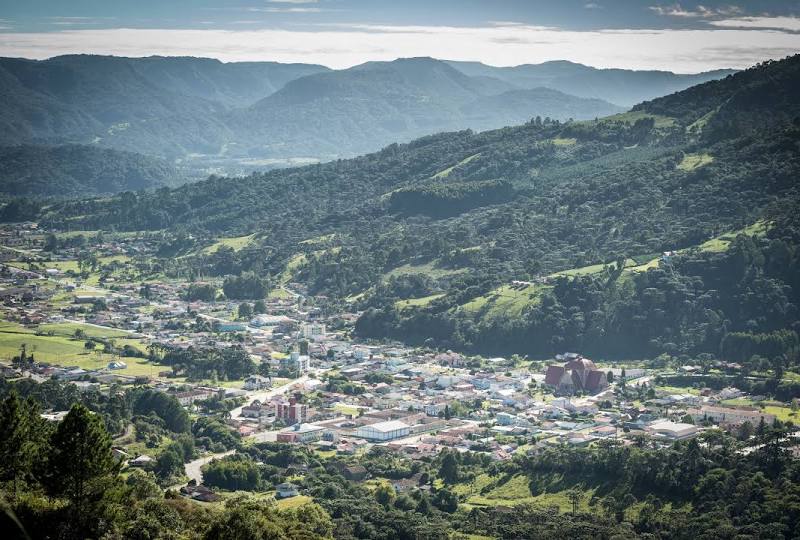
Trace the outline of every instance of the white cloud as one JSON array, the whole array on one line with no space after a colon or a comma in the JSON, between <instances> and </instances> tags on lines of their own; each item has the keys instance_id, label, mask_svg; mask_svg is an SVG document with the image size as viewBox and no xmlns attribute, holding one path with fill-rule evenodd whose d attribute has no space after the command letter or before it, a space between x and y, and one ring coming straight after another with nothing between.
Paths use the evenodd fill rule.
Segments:
<instances>
[{"instance_id":1,"label":"white cloud","mask_svg":"<svg viewBox=\"0 0 800 540\"><path fill-rule=\"evenodd\" d=\"M800 17L782 16L780 17L743 17L713 21L709 23L715 26L730 28L772 29L800 32Z\"/></svg>"},{"instance_id":2,"label":"white cloud","mask_svg":"<svg viewBox=\"0 0 800 540\"><path fill-rule=\"evenodd\" d=\"M320 8L312 7L272 7L258 8L252 7L254 8L247 8L244 10L251 12L276 13L318 13L324 11Z\"/></svg>"},{"instance_id":3,"label":"white cloud","mask_svg":"<svg viewBox=\"0 0 800 540\"><path fill-rule=\"evenodd\" d=\"M705 19L723 16L731 16L738 15L742 10L738 6L732 5L710 8L703 5L699 5L693 10L683 8L680 3L665 6L661 5L651 6L649 9L662 16L667 16L685 18L701 18Z\"/></svg>"},{"instance_id":4,"label":"white cloud","mask_svg":"<svg viewBox=\"0 0 800 540\"><path fill-rule=\"evenodd\" d=\"M278 29L231 30L211 29L78 29L44 33L24 33L0 32L0 56L44 58L67 53L93 53L132 56L162 55L215 57L224 61L269 60L288 62L320 63L336 68L348 67L370 60L389 60L399 57L428 56L457 60L475 60L494 65L513 65L563 59L600 67L617 67L635 69L667 69L679 72L694 72L724 67L743 68L769 58L779 58L800 50L800 35L765 29L626 30L572 31L522 25L474 27L426 26L381 26L360 25L313 31L293 31Z\"/></svg>"}]
</instances>

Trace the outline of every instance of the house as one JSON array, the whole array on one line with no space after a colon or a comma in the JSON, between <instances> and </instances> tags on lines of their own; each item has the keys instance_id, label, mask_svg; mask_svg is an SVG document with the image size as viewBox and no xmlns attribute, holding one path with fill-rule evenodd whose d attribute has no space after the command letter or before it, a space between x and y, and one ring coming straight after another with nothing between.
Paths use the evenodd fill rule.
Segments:
<instances>
[{"instance_id":1,"label":"house","mask_svg":"<svg viewBox=\"0 0 800 540\"><path fill-rule=\"evenodd\" d=\"M276 497L280 499L289 498L294 497L299 495L298 487L291 483L287 482L285 483L281 483L276 486Z\"/></svg>"},{"instance_id":2,"label":"house","mask_svg":"<svg viewBox=\"0 0 800 540\"><path fill-rule=\"evenodd\" d=\"M608 386L606 374L597 368L593 361L580 356L569 359L563 366L554 365L548 366L545 376L545 384L552 386L559 392L571 394L577 392L597 393Z\"/></svg>"},{"instance_id":3,"label":"house","mask_svg":"<svg viewBox=\"0 0 800 540\"><path fill-rule=\"evenodd\" d=\"M365 439L375 441L387 441L408 436L410 433L411 427L403 422L398 420L389 420L391 421L379 422L374 424L357 427L356 436Z\"/></svg>"},{"instance_id":4,"label":"house","mask_svg":"<svg viewBox=\"0 0 800 540\"><path fill-rule=\"evenodd\" d=\"M107 368L112 370L125 369L127 368L127 364L125 362L119 361L113 361L108 363Z\"/></svg>"},{"instance_id":5,"label":"house","mask_svg":"<svg viewBox=\"0 0 800 540\"><path fill-rule=\"evenodd\" d=\"M243 387L245 390L254 391L270 388L272 385L272 381L270 377L265 377L258 375L252 375L244 381Z\"/></svg>"},{"instance_id":6,"label":"house","mask_svg":"<svg viewBox=\"0 0 800 540\"><path fill-rule=\"evenodd\" d=\"M275 416L275 408L271 403L263 402L263 403L259 400L254 400L253 402L242 407L241 414L242 417L251 418L261 421Z\"/></svg>"},{"instance_id":7,"label":"house","mask_svg":"<svg viewBox=\"0 0 800 540\"><path fill-rule=\"evenodd\" d=\"M128 461L128 465L132 467L144 467L153 462L153 458L147 455L143 454Z\"/></svg>"}]
</instances>

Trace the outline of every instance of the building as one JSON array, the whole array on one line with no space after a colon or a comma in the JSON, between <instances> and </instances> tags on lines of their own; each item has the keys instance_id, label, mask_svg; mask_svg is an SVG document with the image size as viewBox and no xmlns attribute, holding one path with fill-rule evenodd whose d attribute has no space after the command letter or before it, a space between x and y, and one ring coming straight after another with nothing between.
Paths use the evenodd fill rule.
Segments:
<instances>
[{"instance_id":1,"label":"building","mask_svg":"<svg viewBox=\"0 0 800 540\"><path fill-rule=\"evenodd\" d=\"M558 392L571 394L576 392L597 393L608 387L607 377L605 373L597 368L594 362L581 356L572 357L573 353L569 353L571 358L562 366L554 365L548 366L545 376L545 384L552 386Z\"/></svg>"},{"instance_id":2,"label":"building","mask_svg":"<svg viewBox=\"0 0 800 540\"><path fill-rule=\"evenodd\" d=\"M289 443L309 443L321 440L326 430L324 427L312 424L302 424L298 423L291 428L277 434L277 441Z\"/></svg>"},{"instance_id":3,"label":"building","mask_svg":"<svg viewBox=\"0 0 800 540\"><path fill-rule=\"evenodd\" d=\"M356 437L374 441L387 441L409 436L411 428L406 424L398 420L389 420L391 421L379 422L374 424L357 427Z\"/></svg>"},{"instance_id":4,"label":"building","mask_svg":"<svg viewBox=\"0 0 800 540\"><path fill-rule=\"evenodd\" d=\"M690 438L698 434L698 428L693 424L683 423L679 423L668 421L660 421L649 425L646 429L652 436L674 440L680 440Z\"/></svg>"},{"instance_id":5,"label":"building","mask_svg":"<svg viewBox=\"0 0 800 540\"><path fill-rule=\"evenodd\" d=\"M326 326L323 324L312 323L301 325L300 330L300 337L312 340L323 339L326 335Z\"/></svg>"},{"instance_id":6,"label":"building","mask_svg":"<svg viewBox=\"0 0 800 540\"><path fill-rule=\"evenodd\" d=\"M719 424L724 424L737 426L747 422L754 426L758 426L763 418L764 423L770 425L774 422L776 417L774 415L765 413L759 409L750 407L737 407L703 406L698 409L690 409L687 411L696 421L711 420Z\"/></svg>"},{"instance_id":7,"label":"building","mask_svg":"<svg viewBox=\"0 0 800 540\"><path fill-rule=\"evenodd\" d=\"M310 368L310 357L307 355L302 355L296 351L292 351L289 356L281 359L280 362L280 368L292 371L297 371L301 373L307 373Z\"/></svg>"},{"instance_id":8,"label":"building","mask_svg":"<svg viewBox=\"0 0 800 540\"><path fill-rule=\"evenodd\" d=\"M270 377L265 377L258 375L252 375L244 381L243 388L246 390L255 391L270 388L272 385L272 381Z\"/></svg>"},{"instance_id":9,"label":"building","mask_svg":"<svg viewBox=\"0 0 800 540\"><path fill-rule=\"evenodd\" d=\"M298 487L293 484L287 482L276 485L276 496L281 499L294 497L299 495Z\"/></svg>"},{"instance_id":10,"label":"building","mask_svg":"<svg viewBox=\"0 0 800 540\"><path fill-rule=\"evenodd\" d=\"M172 394L182 406L188 406L192 404L196 401L206 400L216 395L216 391L209 388L196 388L182 392L177 392Z\"/></svg>"},{"instance_id":11,"label":"building","mask_svg":"<svg viewBox=\"0 0 800 540\"><path fill-rule=\"evenodd\" d=\"M288 401L281 401L275 404L275 416L277 420L282 420L287 424L291 425L303 422L307 417L307 406L301 403L297 403L293 398Z\"/></svg>"},{"instance_id":12,"label":"building","mask_svg":"<svg viewBox=\"0 0 800 540\"><path fill-rule=\"evenodd\" d=\"M259 420L260 422L274 417L276 413L275 407L271 403L263 402L256 400L251 403L242 407L241 414L242 417L251 418Z\"/></svg>"}]
</instances>

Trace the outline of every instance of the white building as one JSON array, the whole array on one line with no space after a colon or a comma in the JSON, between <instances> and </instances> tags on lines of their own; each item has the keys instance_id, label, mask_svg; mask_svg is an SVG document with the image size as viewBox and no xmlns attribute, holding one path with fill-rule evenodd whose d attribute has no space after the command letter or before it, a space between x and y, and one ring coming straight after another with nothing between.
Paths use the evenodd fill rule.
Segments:
<instances>
[{"instance_id":1,"label":"white building","mask_svg":"<svg viewBox=\"0 0 800 540\"><path fill-rule=\"evenodd\" d=\"M763 418L765 424L770 425L774 422L776 416L764 412L755 408L741 408L710 406L703 406L698 409L691 409L687 411L696 421L708 419L721 424L726 424L739 425L749 421L753 426L757 426Z\"/></svg>"},{"instance_id":2,"label":"white building","mask_svg":"<svg viewBox=\"0 0 800 540\"><path fill-rule=\"evenodd\" d=\"M258 375L252 375L244 381L243 388L246 390L254 391L263 389L270 388L272 384L271 378Z\"/></svg>"},{"instance_id":3,"label":"white building","mask_svg":"<svg viewBox=\"0 0 800 540\"><path fill-rule=\"evenodd\" d=\"M410 433L410 426L398 420L392 420L358 427L356 431L356 437L374 441L387 441L408 436Z\"/></svg>"},{"instance_id":4,"label":"white building","mask_svg":"<svg viewBox=\"0 0 800 540\"><path fill-rule=\"evenodd\" d=\"M698 428L693 424L683 423L679 423L668 421L661 421L652 424L646 428L648 432L655 436L672 440L679 440L689 438L695 436L698 432Z\"/></svg>"},{"instance_id":5,"label":"white building","mask_svg":"<svg viewBox=\"0 0 800 540\"><path fill-rule=\"evenodd\" d=\"M326 333L326 328L324 324L309 323L301 325L300 330L300 337L312 340L320 339L325 337Z\"/></svg>"}]
</instances>

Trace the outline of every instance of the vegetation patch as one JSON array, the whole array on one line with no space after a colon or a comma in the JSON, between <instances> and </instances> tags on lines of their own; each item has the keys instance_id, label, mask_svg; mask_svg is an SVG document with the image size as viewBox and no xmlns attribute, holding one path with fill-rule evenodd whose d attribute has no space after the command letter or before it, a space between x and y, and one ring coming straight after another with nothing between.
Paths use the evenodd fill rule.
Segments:
<instances>
[{"instance_id":1,"label":"vegetation patch","mask_svg":"<svg viewBox=\"0 0 800 540\"><path fill-rule=\"evenodd\" d=\"M707 153L693 153L684 155L683 159L677 166L678 169L688 172L709 164L714 161L714 157Z\"/></svg>"}]
</instances>

